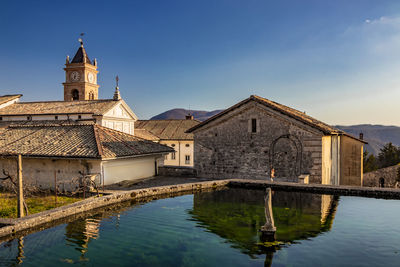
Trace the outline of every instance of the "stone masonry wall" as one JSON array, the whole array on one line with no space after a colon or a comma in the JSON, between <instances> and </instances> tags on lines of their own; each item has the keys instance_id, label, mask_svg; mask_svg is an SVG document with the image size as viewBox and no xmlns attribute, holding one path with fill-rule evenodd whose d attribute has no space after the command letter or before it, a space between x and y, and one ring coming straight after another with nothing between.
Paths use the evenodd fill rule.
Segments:
<instances>
[{"instance_id":1,"label":"stone masonry wall","mask_svg":"<svg viewBox=\"0 0 400 267\"><path fill-rule=\"evenodd\" d=\"M394 187L394 186L396 182L397 172L400 167L400 165L397 165L388 167L385 168L379 169L375 171L364 173L363 178L363 186L372 187L379 187L379 180L380 178L384 178L384 187Z\"/></svg>"},{"instance_id":2,"label":"stone masonry wall","mask_svg":"<svg viewBox=\"0 0 400 267\"><path fill-rule=\"evenodd\" d=\"M190 167L174 166L159 166L158 169L158 175L162 176L166 176L177 177L175 176L182 177L192 177L196 176L196 172L194 168Z\"/></svg>"},{"instance_id":3,"label":"stone masonry wall","mask_svg":"<svg viewBox=\"0 0 400 267\"><path fill-rule=\"evenodd\" d=\"M321 183L322 167L322 134L316 130L268 109L262 105L251 102L194 132L195 148L194 152L195 166L199 177L204 177L218 179L236 178L249 179L266 179L270 177L271 168L274 168L276 180L287 181L296 181L299 174L310 174L310 183ZM251 122L252 118L257 119L257 133L251 133Z\"/></svg>"},{"instance_id":4,"label":"stone masonry wall","mask_svg":"<svg viewBox=\"0 0 400 267\"><path fill-rule=\"evenodd\" d=\"M57 185L60 190L64 190L68 191L73 190L78 185L72 182L73 179L81 176L79 172L86 173L96 173L100 172L98 161L75 160L73 159L69 160L65 159L44 159L26 158L22 157L22 176L24 185L29 186L33 186L44 189L54 189L55 183L55 174L57 178ZM0 171L6 170L15 180L17 175L17 163L16 159L8 158L2 158L0 161ZM3 186L7 186L7 184L0 184Z\"/></svg>"}]
</instances>

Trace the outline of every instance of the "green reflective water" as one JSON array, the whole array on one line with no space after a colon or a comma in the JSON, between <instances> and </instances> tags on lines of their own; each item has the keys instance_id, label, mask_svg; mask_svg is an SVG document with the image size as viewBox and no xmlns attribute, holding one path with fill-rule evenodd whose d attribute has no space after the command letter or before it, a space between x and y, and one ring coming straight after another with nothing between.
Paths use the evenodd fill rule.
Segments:
<instances>
[{"instance_id":1,"label":"green reflective water","mask_svg":"<svg viewBox=\"0 0 400 267\"><path fill-rule=\"evenodd\" d=\"M398 228L400 221L400 201L351 197L340 197L292 192L275 191L270 194L272 208L265 201L266 191L231 189L208 192L158 200L142 204L128 204L116 211L103 211L97 215L60 225L0 244L0 265L5 266L13 266L19 264L30 266L76 265L83 266L274 266L398 266L400 262L400 234ZM269 207L271 211L272 219L276 231L275 242L264 242L259 230L266 225Z\"/></svg>"}]
</instances>

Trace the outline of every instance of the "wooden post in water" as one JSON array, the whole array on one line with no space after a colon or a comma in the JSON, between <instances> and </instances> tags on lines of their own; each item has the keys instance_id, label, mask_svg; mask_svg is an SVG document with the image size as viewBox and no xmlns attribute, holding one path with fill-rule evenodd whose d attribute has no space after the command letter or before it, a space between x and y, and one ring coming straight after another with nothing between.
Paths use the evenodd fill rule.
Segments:
<instances>
[{"instance_id":1,"label":"wooden post in water","mask_svg":"<svg viewBox=\"0 0 400 267\"><path fill-rule=\"evenodd\" d=\"M18 155L17 174L17 179L18 177L17 186L18 186L17 193L17 212L18 218L24 217L24 204L23 189L22 170L22 158L20 154Z\"/></svg>"}]
</instances>

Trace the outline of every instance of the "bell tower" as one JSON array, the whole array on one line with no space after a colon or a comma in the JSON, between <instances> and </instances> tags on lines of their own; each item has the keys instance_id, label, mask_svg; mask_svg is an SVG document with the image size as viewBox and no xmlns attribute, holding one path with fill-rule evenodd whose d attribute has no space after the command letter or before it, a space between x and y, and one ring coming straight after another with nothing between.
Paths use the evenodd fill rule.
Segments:
<instances>
[{"instance_id":1,"label":"bell tower","mask_svg":"<svg viewBox=\"0 0 400 267\"><path fill-rule=\"evenodd\" d=\"M71 62L67 55L64 71L65 69L66 79L64 83L64 101L91 100L98 100L98 91L99 85L97 85L97 62L95 58L93 62L89 59L84 47L82 39L79 38L80 46Z\"/></svg>"}]
</instances>

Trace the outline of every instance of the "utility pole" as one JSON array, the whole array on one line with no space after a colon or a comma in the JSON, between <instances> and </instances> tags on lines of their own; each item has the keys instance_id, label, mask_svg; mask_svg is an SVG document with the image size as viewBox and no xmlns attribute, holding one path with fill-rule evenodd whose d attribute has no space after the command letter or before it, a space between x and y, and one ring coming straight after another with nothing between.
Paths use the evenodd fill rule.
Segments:
<instances>
[{"instance_id":1,"label":"utility pole","mask_svg":"<svg viewBox=\"0 0 400 267\"><path fill-rule=\"evenodd\" d=\"M18 218L24 217L24 202L23 191L22 172L22 158L20 154L18 155L17 174L18 179L17 184L18 187L17 192L17 212Z\"/></svg>"}]
</instances>

